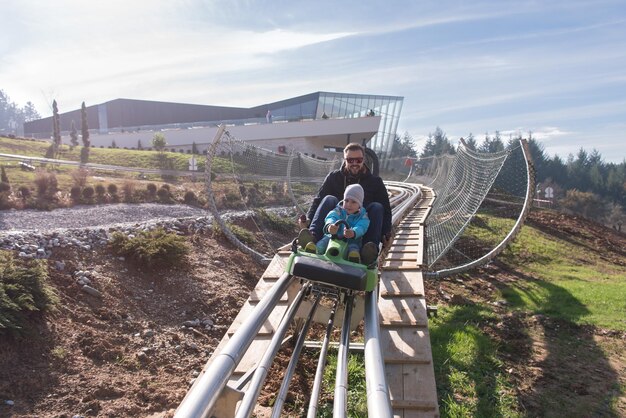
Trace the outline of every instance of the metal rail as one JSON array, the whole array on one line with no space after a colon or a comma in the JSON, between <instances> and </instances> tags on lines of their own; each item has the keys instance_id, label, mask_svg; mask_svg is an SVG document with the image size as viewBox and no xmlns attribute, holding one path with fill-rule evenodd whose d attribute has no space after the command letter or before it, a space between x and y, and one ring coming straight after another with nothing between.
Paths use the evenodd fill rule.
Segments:
<instances>
[{"instance_id":1,"label":"metal rail","mask_svg":"<svg viewBox=\"0 0 626 418\"><path fill-rule=\"evenodd\" d=\"M227 388L227 384L237 366L245 355L248 348L288 287L294 284L294 277L285 272L270 289L227 343L222 351L214 357L189 392L175 413L175 418L209 418L217 402ZM366 377L370 415L384 418L393 416L385 376L383 355L380 346L378 311L378 289L365 295L365 347ZM242 390L248 381L248 377L252 375L236 413L237 418L249 417L253 412L254 407L270 366L288 327L301 301L314 292L303 288L293 300L274 333L271 342L253 372L249 372L235 390ZM347 369L354 294L344 292L344 313L339 350L335 390L334 417L345 417L347 410ZM318 294L299 336L272 412L272 417L280 416L291 378L295 370L306 335L322 294ZM419 186L402 183L388 183L393 211L392 223L397 224L420 196ZM335 314L341 294L334 289L336 300L327 327L326 335L318 363L308 414L311 418L316 415L323 371Z\"/></svg>"},{"instance_id":2,"label":"metal rail","mask_svg":"<svg viewBox=\"0 0 626 418\"><path fill-rule=\"evenodd\" d=\"M294 276L284 273L278 281L263 298L253 311L248 321L242 325L229 341L224 349L213 361L208 369L198 379L181 404L176 412L175 417L180 418L204 418L208 417L221 392L235 368L239 363L261 327L293 280Z\"/></svg>"}]
</instances>

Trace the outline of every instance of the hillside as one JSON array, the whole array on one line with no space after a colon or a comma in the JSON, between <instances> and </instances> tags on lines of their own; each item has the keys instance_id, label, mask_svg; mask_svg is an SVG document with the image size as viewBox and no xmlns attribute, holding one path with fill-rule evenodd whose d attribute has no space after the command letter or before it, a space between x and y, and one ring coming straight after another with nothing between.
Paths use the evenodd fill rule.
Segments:
<instances>
[{"instance_id":1,"label":"hillside","mask_svg":"<svg viewBox=\"0 0 626 418\"><path fill-rule=\"evenodd\" d=\"M203 366L261 275L263 268L219 238L208 235L187 235L193 249L185 270L141 271L109 253L106 247L96 247L89 251L56 249L48 262L51 283L61 300L57 312L34 322L36 332L18 339L1 338L0 350L0 417L63 417L86 416L109 417L166 417L179 404L192 380ZM524 252L505 254L503 261L463 276L427 282L427 302L443 311L448 308L490 305L496 318L477 326L500 346L497 370L505 370L514 390L520 416L541 416L552 410L545 405L547 396L565 403L591 403L592 416L626 416L626 402L623 391L626 386L626 328L611 329L575 324L552 316L549 312L537 315L517 311L500 300L503 290L512 283L528 280L515 265L527 262ZM567 242L576 247L601 254L609 265L626 267L626 237L596 224L552 212L531 212L529 226L541 230L557 242ZM77 271L89 271L88 276L103 296L98 298L81 291L75 280ZM564 333L574 336L575 347L560 345ZM444 374L448 367L435 356L435 369ZM442 337L435 323L431 335L434 345ZM439 374L440 397L444 397L447 386ZM593 353L593 362L585 355L577 356L579 350ZM58 260L65 264L63 270L56 269ZM456 394L458 402L464 402L463 394Z\"/></svg>"}]
</instances>

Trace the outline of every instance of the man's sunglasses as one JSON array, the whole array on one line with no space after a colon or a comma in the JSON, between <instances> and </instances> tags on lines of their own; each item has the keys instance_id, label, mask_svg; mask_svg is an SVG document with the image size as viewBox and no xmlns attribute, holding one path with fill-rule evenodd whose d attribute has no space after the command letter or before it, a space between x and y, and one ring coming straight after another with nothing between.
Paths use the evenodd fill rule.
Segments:
<instances>
[{"instance_id":1,"label":"man's sunglasses","mask_svg":"<svg viewBox=\"0 0 626 418\"><path fill-rule=\"evenodd\" d=\"M360 158L346 158L346 161L350 164L361 164L363 162L363 158L362 157Z\"/></svg>"}]
</instances>

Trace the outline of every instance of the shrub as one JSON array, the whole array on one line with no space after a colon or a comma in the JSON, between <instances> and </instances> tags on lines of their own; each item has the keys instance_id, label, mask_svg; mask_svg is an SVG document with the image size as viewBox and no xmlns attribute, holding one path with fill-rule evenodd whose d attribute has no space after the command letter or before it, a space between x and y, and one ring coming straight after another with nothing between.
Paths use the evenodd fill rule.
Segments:
<instances>
[{"instance_id":1,"label":"shrub","mask_svg":"<svg viewBox=\"0 0 626 418\"><path fill-rule=\"evenodd\" d=\"M152 268L171 266L180 266L185 264L187 254L189 253L190 249L184 238L174 233L169 233L162 228L158 228L151 231L142 231L137 236L130 238L124 234L119 232L114 233L109 244L114 253L129 258L141 267Z\"/></svg>"},{"instance_id":2,"label":"shrub","mask_svg":"<svg viewBox=\"0 0 626 418\"><path fill-rule=\"evenodd\" d=\"M70 195L71 199L75 201L79 201L81 196L81 188L78 186L72 186L70 190Z\"/></svg>"},{"instance_id":3,"label":"shrub","mask_svg":"<svg viewBox=\"0 0 626 418\"><path fill-rule=\"evenodd\" d=\"M166 190L169 191L170 191L170 187L169 184L163 184L162 183L161 188Z\"/></svg>"},{"instance_id":4,"label":"shrub","mask_svg":"<svg viewBox=\"0 0 626 418\"><path fill-rule=\"evenodd\" d=\"M13 206L8 193L0 193L0 210L11 209Z\"/></svg>"},{"instance_id":5,"label":"shrub","mask_svg":"<svg viewBox=\"0 0 626 418\"><path fill-rule=\"evenodd\" d=\"M91 200L93 197L95 193L94 189L92 186L88 186L84 188L82 192L82 196L87 200Z\"/></svg>"},{"instance_id":6,"label":"shrub","mask_svg":"<svg viewBox=\"0 0 626 418\"><path fill-rule=\"evenodd\" d=\"M226 225L235 236L237 238L243 243L250 246L256 244L257 240L254 234L244 228L229 222L227 222ZM213 222L213 231L214 237L221 239L226 239L225 235L219 226L217 222Z\"/></svg>"},{"instance_id":7,"label":"shrub","mask_svg":"<svg viewBox=\"0 0 626 418\"><path fill-rule=\"evenodd\" d=\"M122 188L124 196L124 201L128 203L132 203L134 201L135 183L130 181L125 181L122 187Z\"/></svg>"},{"instance_id":8,"label":"shrub","mask_svg":"<svg viewBox=\"0 0 626 418\"><path fill-rule=\"evenodd\" d=\"M11 191L11 187L9 183L7 182L2 181L1 183L0 181L0 193L8 193Z\"/></svg>"},{"instance_id":9,"label":"shrub","mask_svg":"<svg viewBox=\"0 0 626 418\"><path fill-rule=\"evenodd\" d=\"M71 176L73 180L75 186L79 186L81 188L85 187L89 173L88 169L83 168L79 168L71 172Z\"/></svg>"},{"instance_id":10,"label":"shrub","mask_svg":"<svg viewBox=\"0 0 626 418\"><path fill-rule=\"evenodd\" d=\"M163 187L157 191L157 196L161 202L162 202L166 203L171 201L171 195L169 190Z\"/></svg>"},{"instance_id":11,"label":"shrub","mask_svg":"<svg viewBox=\"0 0 626 418\"><path fill-rule=\"evenodd\" d=\"M198 200L197 199L194 192L192 191L186 191L184 195L184 202L188 204L194 203Z\"/></svg>"},{"instance_id":12,"label":"shrub","mask_svg":"<svg viewBox=\"0 0 626 418\"><path fill-rule=\"evenodd\" d=\"M266 228L275 230L282 233L295 233L296 225L292 219L288 217L281 217L271 212L267 211L263 209L256 210L256 214L259 218L261 222Z\"/></svg>"},{"instance_id":13,"label":"shrub","mask_svg":"<svg viewBox=\"0 0 626 418\"><path fill-rule=\"evenodd\" d=\"M106 191L105 187L101 184L99 184L95 186L95 191L96 195L100 198L103 198L106 192Z\"/></svg>"},{"instance_id":14,"label":"shrub","mask_svg":"<svg viewBox=\"0 0 626 418\"><path fill-rule=\"evenodd\" d=\"M37 192L40 197L49 196L53 196L58 190L58 182L55 174L42 169L38 169L36 173L35 181Z\"/></svg>"},{"instance_id":15,"label":"shrub","mask_svg":"<svg viewBox=\"0 0 626 418\"><path fill-rule=\"evenodd\" d=\"M47 284L47 272L45 263L39 260L25 259L15 259L11 252L0 250L0 334L9 333L20 333L24 331L27 325L27 321L35 315L39 315L50 310L58 300L51 288Z\"/></svg>"},{"instance_id":16,"label":"shrub","mask_svg":"<svg viewBox=\"0 0 626 418\"><path fill-rule=\"evenodd\" d=\"M111 183L111 184L108 185L107 188L108 193L113 196L116 195L117 195L118 189L116 184Z\"/></svg>"},{"instance_id":17,"label":"shrub","mask_svg":"<svg viewBox=\"0 0 626 418\"><path fill-rule=\"evenodd\" d=\"M4 183L9 184L10 183L4 167L3 165L1 168L0 166L0 181Z\"/></svg>"},{"instance_id":18,"label":"shrub","mask_svg":"<svg viewBox=\"0 0 626 418\"><path fill-rule=\"evenodd\" d=\"M157 186L153 183L148 183L146 187L147 190L149 195L153 197L156 195L157 191Z\"/></svg>"},{"instance_id":19,"label":"shrub","mask_svg":"<svg viewBox=\"0 0 626 418\"><path fill-rule=\"evenodd\" d=\"M18 190L18 195L24 200L31 196L31 192L29 188L26 186L20 186Z\"/></svg>"}]
</instances>

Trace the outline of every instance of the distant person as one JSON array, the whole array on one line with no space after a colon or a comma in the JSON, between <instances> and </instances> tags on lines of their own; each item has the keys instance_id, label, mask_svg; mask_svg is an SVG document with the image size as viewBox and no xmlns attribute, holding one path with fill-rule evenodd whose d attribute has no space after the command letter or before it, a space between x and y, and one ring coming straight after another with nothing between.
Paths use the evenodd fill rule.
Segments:
<instances>
[{"instance_id":1,"label":"distant person","mask_svg":"<svg viewBox=\"0 0 626 418\"><path fill-rule=\"evenodd\" d=\"M303 246L306 251L321 254L325 253L332 235L347 239L348 249L347 260L356 263L361 263L360 253L362 245L362 238L368 228L370 223L367 212L363 206L364 190L359 184L352 184L347 187L345 191L343 200L332 210L328 214L325 218L325 224L323 228L324 235L315 245L312 235L308 229L303 229L299 237L299 243ZM349 227L347 228L343 225L334 225L339 220L346 221Z\"/></svg>"},{"instance_id":2,"label":"distant person","mask_svg":"<svg viewBox=\"0 0 626 418\"><path fill-rule=\"evenodd\" d=\"M369 112L368 110L367 116L375 116L375 114L373 110L374 109L369 109Z\"/></svg>"},{"instance_id":3,"label":"distant person","mask_svg":"<svg viewBox=\"0 0 626 418\"><path fill-rule=\"evenodd\" d=\"M340 169L329 173L320 188L304 220L300 219L299 224L301 228L308 228L312 241L317 242L324 236L323 229L327 214L336 207L348 186L354 184L359 184L364 190L363 206L366 210L370 221L369 227L363 238L363 246L361 250L361 259L363 264L369 265L376 261L381 241L388 247L390 241L392 224L391 208L387 190L381 178L373 175L364 163L364 147L357 143L350 143L344 149L344 161ZM306 232L301 231L305 236Z\"/></svg>"},{"instance_id":4,"label":"distant person","mask_svg":"<svg viewBox=\"0 0 626 418\"><path fill-rule=\"evenodd\" d=\"M324 112L322 116L322 119L327 119L329 118L327 114Z\"/></svg>"},{"instance_id":5,"label":"distant person","mask_svg":"<svg viewBox=\"0 0 626 418\"><path fill-rule=\"evenodd\" d=\"M272 115L271 110L268 110L266 115L266 119L267 123L272 123Z\"/></svg>"}]
</instances>

